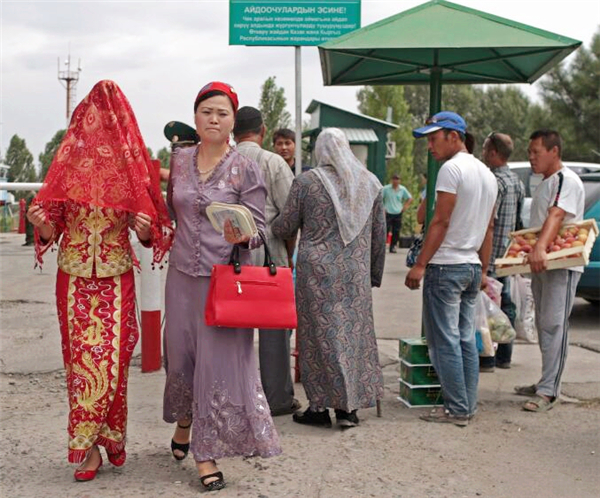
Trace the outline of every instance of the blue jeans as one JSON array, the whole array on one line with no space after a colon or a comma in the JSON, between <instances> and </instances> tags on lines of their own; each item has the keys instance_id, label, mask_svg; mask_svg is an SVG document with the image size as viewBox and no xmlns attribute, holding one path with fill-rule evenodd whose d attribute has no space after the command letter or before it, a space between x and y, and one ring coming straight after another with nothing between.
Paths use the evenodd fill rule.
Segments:
<instances>
[{"instance_id":1,"label":"blue jeans","mask_svg":"<svg viewBox=\"0 0 600 498\"><path fill-rule=\"evenodd\" d=\"M476 412L479 369L479 358L475 337L475 305L481 282L481 266L473 264L439 265L429 264L425 272L423 294L423 321L431 359L440 380L444 399L444 406L451 414L459 416L470 416Z\"/></svg>"}]
</instances>

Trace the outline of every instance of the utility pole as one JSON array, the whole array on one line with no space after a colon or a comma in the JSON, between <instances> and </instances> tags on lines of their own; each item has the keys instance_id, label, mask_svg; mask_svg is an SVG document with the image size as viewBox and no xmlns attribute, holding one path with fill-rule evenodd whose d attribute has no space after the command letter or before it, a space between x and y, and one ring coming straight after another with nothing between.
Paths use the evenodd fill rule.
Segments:
<instances>
[{"instance_id":1,"label":"utility pole","mask_svg":"<svg viewBox=\"0 0 600 498\"><path fill-rule=\"evenodd\" d=\"M82 71L80 58L79 58L77 69L72 71L71 68L71 58L70 51L68 57L64 63L66 67L66 70L61 70L60 58L58 58L58 78L61 83L66 89L66 122L68 127L76 98L76 93L75 91L76 85L79 79L79 73Z\"/></svg>"}]
</instances>

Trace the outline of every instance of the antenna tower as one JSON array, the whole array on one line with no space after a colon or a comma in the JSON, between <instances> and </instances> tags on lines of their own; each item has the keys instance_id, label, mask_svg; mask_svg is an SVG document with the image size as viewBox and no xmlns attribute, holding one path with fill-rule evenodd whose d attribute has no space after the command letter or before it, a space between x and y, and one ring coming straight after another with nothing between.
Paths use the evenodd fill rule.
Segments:
<instances>
[{"instance_id":1,"label":"antenna tower","mask_svg":"<svg viewBox=\"0 0 600 498\"><path fill-rule=\"evenodd\" d=\"M69 52L68 58L65 60L64 65L67 69L61 70L61 65L60 58L58 58L58 79L66 90L66 117L67 127L68 127L73 109L74 109L76 100L76 93L75 89L79 78L79 74L82 70L81 65L81 61L79 58L76 70L71 70L71 56Z\"/></svg>"}]
</instances>

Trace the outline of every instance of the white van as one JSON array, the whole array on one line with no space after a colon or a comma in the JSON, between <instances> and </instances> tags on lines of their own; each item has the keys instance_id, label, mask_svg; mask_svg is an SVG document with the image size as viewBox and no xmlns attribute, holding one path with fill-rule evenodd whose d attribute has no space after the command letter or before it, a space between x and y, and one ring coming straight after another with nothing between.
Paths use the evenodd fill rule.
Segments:
<instances>
[{"instance_id":1,"label":"white van","mask_svg":"<svg viewBox=\"0 0 600 498\"><path fill-rule=\"evenodd\" d=\"M509 162L509 168L519 176L525 187L525 201L522 208L521 216L523 224L525 228L529 227L531 201L531 197L536 188L541 182L543 178L541 174L534 174L531 169L531 165L527 160L520 162ZM600 172L600 164L594 163L563 161L563 165L572 170L579 175L595 172Z\"/></svg>"}]
</instances>

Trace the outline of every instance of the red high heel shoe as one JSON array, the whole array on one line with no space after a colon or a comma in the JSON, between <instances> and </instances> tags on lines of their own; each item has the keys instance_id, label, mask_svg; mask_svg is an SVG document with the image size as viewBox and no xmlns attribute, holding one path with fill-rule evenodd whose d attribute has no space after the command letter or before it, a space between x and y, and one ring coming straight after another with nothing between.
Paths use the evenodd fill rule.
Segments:
<instances>
[{"instance_id":1,"label":"red high heel shoe","mask_svg":"<svg viewBox=\"0 0 600 498\"><path fill-rule=\"evenodd\" d=\"M110 463L116 467L120 467L125 464L126 458L126 452L124 448L121 452L115 453L108 453L107 451L107 456Z\"/></svg>"},{"instance_id":2,"label":"red high heel shoe","mask_svg":"<svg viewBox=\"0 0 600 498\"><path fill-rule=\"evenodd\" d=\"M76 469L74 473L74 477L76 481L81 482L89 481L93 480L96 476L99 469L102 465L102 458L100 454L100 463L96 469L88 470L84 470Z\"/></svg>"}]
</instances>

